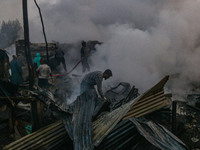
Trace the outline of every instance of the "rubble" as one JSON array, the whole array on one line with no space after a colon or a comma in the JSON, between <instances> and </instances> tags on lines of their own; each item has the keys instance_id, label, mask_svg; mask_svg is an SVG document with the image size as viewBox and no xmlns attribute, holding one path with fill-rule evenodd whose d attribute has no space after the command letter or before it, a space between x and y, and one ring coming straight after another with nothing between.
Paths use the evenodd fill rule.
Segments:
<instances>
[{"instance_id":1,"label":"rubble","mask_svg":"<svg viewBox=\"0 0 200 150\"><path fill-rule=\"evenodd\" d=\"M1 80L0 93L1 107L1 112L7 112L7 116L3 119L4 125L0 126L3 129L7 127L5 122L9 122L9 131L10 133L9 142L4 145L2 149L61 149L68 145L72 149L129 149L142 149L146 148L157 149L188 149L187 146L197 148L196 146L192 146L180 135L180 131L176 131L176 114L171 113L172 104L171 95L167 97L164 91L164 87L170 76L165 77L154 86L141 95L137 88L125 82L120 82L118 85L107 90L105 94L108 99L107 101L96 97L96 91L86 92L78 96L74 102L70 104L66 102L66 98L69 98L72 94L72 90L74 81L69 76L59 76L51 81L51 86L47 89L43 89L36 85L31 88L26 84L22 85L17 92L9 81ZM196 120L198 113L192 113L185 110L185 107L178 105L178 115L182 115L190 117L190 122L186 122L182 129L186 128L191 131L195 129L195 131L199 130L198 120ZM200 137L191 133L190 141L197 145ZM189 95L188 98L198 99L200 95ZM180 117L177 124L177 130L180 129ZM154 113L163 114L164 119ZM185 145L178 137L188 144ZM193 108L199 111L198 106ZM79 78L79 75L72 78ZM177 138L174 134L178 135Z\"/></svg>"},{"instance_id":2,"label":"rubble","mask_svg":"<svg viewBox=\"0 0 200 150\"><path fill-rule=\"evenodd\" d=\"M4 149L21 149L25 148L36 149L53 149L67 145L70 145L71 149L73 149L72 140L77 149L83 149L87 147L90 149L122 149L131 148L135 149L140 148L144 148L144 144L141 145L139 141L143 141L147 145L153 149L163 148L159 146L160 142L156 144L155 142L159 139L156 135L157 130L153 135L158 139L153 142L151 138L148 138L141 127L144 122L140 119L148 114L150 115L154 112L162 109L171 104L171 101L165 97L164 90L163 88L169 77L167 76L161 80L161 81L146 92L140 95L135 87L130 88L129 84L124 84L125 90L121 90L121 100L114 99L115 95L110 95L110 102L105 105L100 98L95 100L95 93L86 93L77 97L77 100L69 106L65 105L60 105L52 92L35 86L35 90L28 90L30 97L38 100L43 104L47 111L54 112L58 115L54 119L53 124L48 123L46 127L38 126L37 131L27 135L12 143L4 147ZM167 129L158 125L151 121L146 120L149 125L153 125L157 128L161 128L166 133L161 133L169 136L167 138L171 137L171 139L175 145L169 143L168 147L171 147L179 145L179 149L188 149L185 145ZM116 88L112 88L106 92L108 94ZM116 108L116 100L120 105ZM107 110L101 108L109 106ZM90 124L90 117L92 120ZM134 119L138 117L138 120ZM61 120L54 123L57 120ZM88 140L92 138L92 141ZM100 113L99 111L104 111Z\"/></svg>"}]
</instances>

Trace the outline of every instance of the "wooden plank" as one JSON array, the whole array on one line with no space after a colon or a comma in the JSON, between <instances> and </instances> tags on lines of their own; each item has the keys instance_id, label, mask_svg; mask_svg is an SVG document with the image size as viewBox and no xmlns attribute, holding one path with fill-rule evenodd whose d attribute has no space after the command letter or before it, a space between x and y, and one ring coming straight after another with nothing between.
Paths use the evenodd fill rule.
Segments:
<instances>
[{"instance_id":1,"label":"wooden plank","mask_svg":"<svg viewBox=\"0 0 200 150\"><path fill-rule=\"evenodd\" d=\"M37 106L37 102L36 101L32 101L31 104L31 108L32 122L32 130L35 131L36 131L40 128L39 119Z\"/></svg>"},{"instance_id":2,"label":"wooden plank","mask_svg":"<svg viewBox=\"0 0 200 150\"><path fill-rule=\"evenodd\" d=\"M10 99L16 101L14 100L19 101L26 101L30 102L35 100L35 98L29 97L10 97ZM5 97L2 97L1 95L0 100L6 100L9 98Z\"/></svg>"}]
</instances>

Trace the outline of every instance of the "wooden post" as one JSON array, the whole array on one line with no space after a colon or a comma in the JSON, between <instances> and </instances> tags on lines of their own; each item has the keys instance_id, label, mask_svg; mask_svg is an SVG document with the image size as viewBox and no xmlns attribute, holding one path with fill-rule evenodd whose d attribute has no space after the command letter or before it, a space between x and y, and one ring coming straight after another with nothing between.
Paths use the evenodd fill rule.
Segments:
<instances>
[{"instance_id":1,"label":"wooden post","mask_svg":"<svg viewBox=\"0 0 200 150\"><path fill-rule=\"evenodd\" d=\"M173 132L176 136L176 111L177 103L178 102L174 101L172 103L172 134Z\"/></svg>"},{"instance_id":2,"label":"wooden post","mask_svg":"<svg viewBox=\"0 0 200 150\"><path fill-rule=\"evenodd\" d=\"M40 128L39 119L37 105L37 101L35 100L31 102L31 106L32 118L32 131L35 131L39 129Z\"/></svg>"},{"instance_id":3,"label":"wooden post","mask_svg":"<svg viewBox=\"0 0 200 150\"><path fill-rule=\"evenodd\" d=\"M43 122L43 120L42 120L44 116L44 104L39 101L37 101L37 109L39 122L40 126Z\"/></svg>"},{"instance_id":4,"label":"wooden post","mask_svg":"<svg viewBox=\"0 0 200 150\"><path fill-rule=\"evenodd\" d=\"M10 133L14 133L14 128L13 117L13 113L12 109L9 108L9 127Z\"/></svg>"}]
</instances>

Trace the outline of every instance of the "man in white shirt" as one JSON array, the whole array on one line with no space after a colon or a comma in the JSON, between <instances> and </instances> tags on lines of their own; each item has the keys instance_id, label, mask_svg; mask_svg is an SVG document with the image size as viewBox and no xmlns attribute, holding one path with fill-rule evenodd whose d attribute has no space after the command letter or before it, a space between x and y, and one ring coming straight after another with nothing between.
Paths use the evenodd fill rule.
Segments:
<instances>
[{"instance_id":1,"label":"man in white shirt","mask_svg":"<svg viewBox=\"0 0 200 150\"><path fill-rule=\"evenodd\" d=\"M37 71L38 75L38 85L42 88L44 88L48 86L49 85L48 81L49 75L52 76L50 67L46 64L44 64L46 63L42 64L38 67L36 71Z\"/></svg>"}]
</instances>

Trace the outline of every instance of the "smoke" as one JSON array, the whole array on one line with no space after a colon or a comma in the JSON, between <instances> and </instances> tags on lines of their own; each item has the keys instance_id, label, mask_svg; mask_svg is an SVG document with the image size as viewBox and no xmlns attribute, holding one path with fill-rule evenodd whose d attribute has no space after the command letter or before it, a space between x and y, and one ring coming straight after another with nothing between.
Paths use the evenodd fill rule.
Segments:
<instances>
[{"instance_id":1,"label":"smoke","mask_svg":"<svg viewBox=\"0 0 200 150\"><path fill-rule=\"evenodd\" d=\"M180 74L177 79L170 83L169 87L171 92L185 93L191 91L193 87L191 87L191 82L199 82L200 76L200 72L198 68L200 61L198 58L199 54L199 36L200 30L199 26L198 7L200 3L196 1L194 2L181 1L183 2L172 5L174 3L168 3L165 8L165 5L160 9L158 14L151 20L154 22L149 22L149 25L145 24L145 28L139 28L127 22L125 23L118 22L114 24L109 24L104 30L105 43L103 46L99 47L94 59L101 68L107 67L112 68L115 79L124 80L134 83L140 90L144 91L149 88L166 75ZM136 25L140 23L136 18ZM146 10L141 8L144 12Z\"/></svg>"},{"instance_id":2,"label":"smoke","mask_svg":"<svg viewBox=\"0 0 200 150\"><path fill-rule=\"evenodd\" d=\"M199 82L200 76L199 63L200 65L199 53L200 25L200 1L196 0L192 1L188 1L184 0L180 1L168 0L170 1L148 0L103 0L99 1L95 0L59 0L55 1L51 0L43 0L38 2L41 8L46 29L47 38L50 43L53 40L61 42L74 43L84 40L98 40L104 43L97 47L97 52L91 56L92 66L92 70L103 70L109 68L113 71L113 75L112 79L105 82L105 84L115 81L119 81L130 82L139 88L140 92L143 92L157 83L160 79L166 75L178 74L178 76L173 76L170 84L168 85L169 91L178 92L184 92L192 89L191 82ZM29 16L30 36L31 42L44 42L43 38L41 25L38 11L33 1L29 1Z\"/></svg>"},{"instance_id":3,"label":"smoke","mask_svg":"<svg viewBox=\"0 0 200 150\"><path fill-rule=\"evenodd\" d=\"M3 20L4 21L6 22L10 20L14 20L19 19L17 20L22 20L22 7L21 0L14 0L16 1L10 0L1 0L0 9L0 24Z\"/></svg>"}]
</instances>

